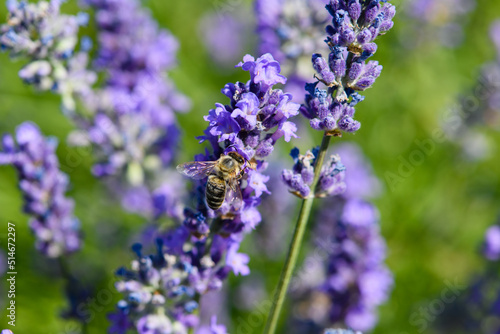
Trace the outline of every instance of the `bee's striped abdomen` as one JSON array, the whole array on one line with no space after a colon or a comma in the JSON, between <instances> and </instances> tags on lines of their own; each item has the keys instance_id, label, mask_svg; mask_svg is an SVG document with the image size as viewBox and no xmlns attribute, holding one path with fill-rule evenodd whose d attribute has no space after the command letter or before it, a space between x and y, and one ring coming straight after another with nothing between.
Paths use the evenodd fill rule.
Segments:
<instances>
[{"instance_id":1,"label":"bee's striped abdomen","mask_svg":"<svg viewBox=\"0 0 500 334\"><path fill-rule=\"evenodd\" d=\"M214 175L209 175L206 190L206 200L208 205L211 209L216 210L221 207L225 199L226 191L226 183L223 179L218 176Z\"/></svg>"}]
</instances>

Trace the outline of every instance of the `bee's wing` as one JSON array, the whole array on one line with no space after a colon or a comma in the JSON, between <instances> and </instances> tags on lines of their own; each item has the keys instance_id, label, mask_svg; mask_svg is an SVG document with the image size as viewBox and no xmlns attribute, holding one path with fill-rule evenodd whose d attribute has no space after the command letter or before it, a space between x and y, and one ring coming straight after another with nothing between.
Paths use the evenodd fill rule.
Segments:
<instances>
[{"instance_id":1,"label":"bee's wing","mask_svg":"<svg viewBox=\"0 0 500 334\"><path fill-rule=\"evenodd\" d=\"M237 179L230 179L227 183L228 185L226 193L226 197L225 200L233 206L236 210L240 209L243 203L242 194Z\"/></svg>"},{"instance_id":2,"label":"bee's wing","mask_svg":"<svg viewBox=\"0 0 500 334\"><path fill-rule=\"evenodd\" d=\"M216 165L217 161L197 161L193 162L188 162L177 166L177 171L191 178L196 179L202 179L206 177L211 174L213 170Z\"/></svg>"}]
</instances>

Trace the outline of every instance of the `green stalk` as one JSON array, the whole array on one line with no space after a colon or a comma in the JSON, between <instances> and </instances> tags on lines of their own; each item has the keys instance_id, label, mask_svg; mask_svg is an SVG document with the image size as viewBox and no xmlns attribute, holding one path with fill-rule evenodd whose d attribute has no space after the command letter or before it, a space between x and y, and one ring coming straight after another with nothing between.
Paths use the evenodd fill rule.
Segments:
<instances>
[{"instance_id":1,"label":"green stalk","mask_svg":"<svg viewBox=\"0 0 500 334\"><path fill-rule=\"evenodd\" d=\"M310 188L312 194L303 200L298 219L288 253L285 264L282 270L280 278L274 297L271 309L269 314L264 332L266 334L274 334L276 329L287 291L297 260L301 247L304 235L309 218L314 198L315 190L318 182L325 157L327 153L331 137L329 134L325 133L323 137L319 152L314 167L314 178Z\"/></svg>"}]
</instances>

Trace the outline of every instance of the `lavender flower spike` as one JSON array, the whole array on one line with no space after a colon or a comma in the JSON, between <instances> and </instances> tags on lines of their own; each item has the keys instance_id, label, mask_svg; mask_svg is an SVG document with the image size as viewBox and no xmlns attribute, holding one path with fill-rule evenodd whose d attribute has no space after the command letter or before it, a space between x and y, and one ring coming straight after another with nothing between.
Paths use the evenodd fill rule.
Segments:
<instances>
[{"instance_id":1,"label":"lavender flower spike","mask_svg":"<svg viewBox=\"0 0 500 334\"><path fill-rule=\"evenodd\" d=\"M203 141L207 141L211 144L212 152L196 158L209 161L217 160L221 154L226 154L232 151L237 151L247 162L254 161L255 170L247 168L242 182L243 206L240 211L229 203L224 203L217 212L209 212L204 205L200 208L198 216L204 224L207 217L226 217L231 216L232 219L224 219L221 234L238 234L243 231L250 231L260 222L261 218L256 208L259 204L261 195L268 192L266 185L269 177L262 174L267 166L264 159L271 154L277 141L281 138L287 141L296 136L296 125L288 119L298 114L299 105L292 102L292 95L272 87L278 83L285 84L286 78L280 74L281 68L279 63L268 53L256 59L247 54L237 66L250 73L250 80L245 84L240 82L226 84L222 91L230 100L229 105L216 104L216 108L209 111L209 115L204 117L209 123L204 136L199 138ZM200 198L199 202L204 204L204 199ZM204 182L199 186L204 188Z\"/></svg>"},{"instance_id":2,"label":"lavender flower spike","mask_svg":"<svg viewBox=\"0 0 500 334\"><path fill-rule=\"evenodd\" d=\"M315 83L307 85L306 104L300 109L304 116L310 119L310 124L313 129L332 132L356 132L360 127L360 123L354 120L354 106L364 98L357 93L371 87L381 72L382 68L376 61L366 61L377 51L377 45L373 42L378 36L385 33L393 27L392 19L395 14L395 7L386 1L374 0L367 1L357 0L350 1L344 0L331 0L326 7L332 18L332 24L326 27L327 36L326 42L331 51L327 59L316 53L312 55L312 64L317 74ZM325 85L327 89L318 88L319 83Z\"/></svg>"},{"instance_id":3,"label":"lavender flower spike","mask_svg":"<svg viewBox=\"0 0 500 334\"><path fill-rule=\"evenodd\" d=\"M291 151L291 155L295 163L292 170L284 170L282 173L282 179L289 188L292 193L301 198L307 198L311 191L310 187L313 181L314 175L314 167L318 152L318 148L313 149L313 151L307 151L305 155L300 155L299 150L296 148ZM345 191L346 187L344 182L345 172L345 168L341 162L339 155L332 155L328 164L322 167L320 177L314 195L316 197L321 197L339 195Z\"/></svg>"},{"instance_id":4,"label":"lavender flower spike","mask_svg":"<svg viewBox=\"0 0 500 334\"><path fill-rule=\"evenodd\" d=\"M44 138L39 129L34 123L26 122L17 127L15 140L11 135L4 135L2 139L3 149L0 153L0 164L11 164L17 169L19 177L19 185L25 201L24 206L24 212L31 216L30 227L36 238L36 247L40 252L49 257L54 258L77 251L81 247L80 234L80 222L73 214L74 202L64 196L68 186L68 176L59 170L59 164L55 151L57 144L55 137Z\"/></svg>"},{"instance_id":5,"label":"lavender flower spike","mask_svg":"<svg viewBox=\"0 0 500 334\"><path fill-rule=\"evenodd\" d=\"M122 293L124 298L117 305L117 310L108 316L112 324L108 333L123 334L135 326L139 334L158 333L170 333L183 334L187 333L186 325L193 321L192 327L197 323L197 317L191 314L198 306L193 298L195 290L189 287L188 275L191 269L191 265L174 256L164 252L163 244L159 239L157 244L158 250L157 254L146 256L142 254L142 246L137 244L132 247L138 258L132 262L131 269L121 268L117 271L117 275L122 279L115 284L117 290Z\"/></svg>"},{"instance_id":6,"label":"lavender flower spike","mask_svg":"<svg viewBox=\"0 0 500 334\"><path fill-rule=\"evenodd\" d=\"M500 225L494 225L489 227L485 235L485 239L483 247L483 253L486 258L491 261L496 261L500 259Z\"/></svg>"},{"instance_id":7,"label":"lavender flower spike","mask_svg":"<svg viewBox=\"0 0 500 334\"><path fill-rule=\"evenodd\" d=\"M36 3L29 3L25 1L10 0L8 4L9 16L7 23L0 26L0 45L2 50L10 52L11 57L25 57L29 58L29 63L20 70L19 75L23 81L43 91L52 90L62 95L65 109L72 110L76 106L72 98L72 93L83 94L87 92L96 79L95 74L84 69L81 64L86 65L86 48L76 54L78 58L78 67L72 61L78 40L78 31L80 26L87 24L88 14L80 13L76 15L63 15L59 11L62 0L40 1Z\"/></svg>"}]
</instances>

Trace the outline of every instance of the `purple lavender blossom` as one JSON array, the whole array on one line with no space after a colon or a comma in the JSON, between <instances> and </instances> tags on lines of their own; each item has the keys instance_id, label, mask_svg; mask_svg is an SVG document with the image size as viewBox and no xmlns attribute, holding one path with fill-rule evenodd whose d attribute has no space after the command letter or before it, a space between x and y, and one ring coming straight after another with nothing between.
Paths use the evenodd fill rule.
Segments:
<instances>
[{"instance_id":1,"label":"purple lavender blossom","mask_svg":"<svg viewBox=\"0 0 500 334\"><path fill-rule=\"evenodd\" d=\"M462 285L455 281L453 285L458 289L457 297L450 308L444 311L435 325L435 330L443 332L455 332L466 331L472 333L499 333L500 329L500 282L498 278L500 253L500 225L497 223L488 228L485 234L485 240L482 246L483 254L486 260L480 273L475 273L471 278L467 285Z\"/></svg>"},{"instance_id":2,"label":"purple lavender blossom","mask_svg":"<svg viewBox=\"0 0 500 334\"><path fill-rule=\"evenodd\" d=\"M293 170L284 170L282 173L282 179L289 188L292 193L301 198L307 198L311 192L310 185L312 184L314 176L314 166L317 155L318 149L312 151L307 151L305 155L300 155L299 150L296 148L291 151L291 155L294 160ZM321 172L318 184L315 190L314 197L320 197L333 196L341 194L345 191L346 187L344 182L345 168L338 155L332 155L329 162L323 166Z\"/></svg>"},{"instance_id":3,"label":"purple lavender blossom","mask_svg":"<svg viewBox=\"0 0 500 334\"><path fill-rule=\"evenodd\" d=\"M497 20L492 23L490 30L490 37L493 42L497 52L497 58L500 63L500 20Z\"/></svg>"},{"instance_id":4,"label":"purple lavender blossom","mask_svg":"<svg viewBox=\"0 0 500 334\"><path fill-rule=\"evenodd\" d=\"M117 305L117 310L108 317L112 323L109 333L123 333L134 326L140 334L159 333L186 333L188 327L194 327L197 323L197 318L192 312L198 308L198 304L193 299L195 292L193 288L189 287L189 283L192 265L188 262L164 252L163 243L158 239L157 254L146 256L142 255L142 246L138 244L134 245L133 249L138 256L138 260L133 261L130 269L122 268L117 271L117 275L122 279L115 284L117 290L123 294L124 298Z\"/></svg>"},{"instance_id":5,"label":"purple lavender blossom","mask_svg":"<svg viewBox=\"0 0 500 334\"><path fill-rule=\"evenodd\" d=\"M216 316L212 316L210 326L204 326L199 328L196 332L196 334L227 334L227 331L225 326L223 325L217 324L217 318Z\"/></svg>"},{"instance_id":6,"label":"purple lavender blossom","mask_svg":"<svg viewBox=\"0 0 500 334\"><path fill-rule=\"evenodd\" d=\"M359 198L366 199L374 197L380 194L382 186L380 182L373 173L373 169L368 160L363 154L359 146L351 142L347 143L343 143L335 146L334 149L337 154L342 157L342 164L346 166L344 181L346 185L346 190L342 195L347 198Z\"/></svg>"},{"instance_id":7,"label":"purple lavender blossom","mask_svg":"<svg viewBox=\"0 0 500 334\"><path fill-rule=\"evenodd\" d=\"M229 322L228 305L227 301L228 299L228 287L224 286L221 290L208 292L202 296L200 300L199 317L199 321L200 325L196 331L195 329L195 333L199 334L201 332L210 333L210 326L215 316L219 322Z\"/></svg>"},{"instance_id":8,"label":"purple lavender blossom","mask_svg":"<svg viewBox=\"0 0 500 334\"><path fill-rule=\"evenodd\" d=\"M338 322L344 323L351 328L364 331L372 328L376 322L375 308L386 300L392 285L392 276L383 263L385 256L385 243L379 231L379 215L377 210L371 203L365 202L365 198L377 195L372 188L380 183L372 173L370 165L355 144L349 143L336 147L343 155L343 161L346 165L345 180L347 191L341 195L329 198L317 215L314 236L317 250L304 261L303 268L299 270L296 282L290 287L296 304L295 320L291 327L298 327L297 333L307 331L317 331ZM317 254L325 254L326 264L318 260Z\"/></svg>"},{"instance_id":9,"label":"purple lavender blossom","mask_svg":"<svg viewBox=\"0 0 500 334\"><path fill-rule=\"evenodd\" d=\"M302 114L310 120L310 124L313 129L337 133L344 132L356 132L360 127L360 123L354 119L355 105L364 99L357 92L370 88L380 74L382 68L377 61L366 61L377 51L377 45L373 42L378 36L386 33L393 25L392 19L395 14L395 7L387 2L373 1L365 6L359 1L332 0L326 7L332 18L332 24L327 26L326 31L328 36L326 42L330 49L330 54L326 59L318 53L312 54L312 63L316 73L317 82L306 86L307 93L305 106L300 107ZM317 87L320 82L328 88L322 89Z\"/></svg>"},{"instance_id":10,"label":"purple lavender blossom","mask_svg":"<svg viewBox=\"0 0 500 334\"><path fill-rule=\"evenodd\" d=\"M444 130L453 142L461 146L463 152L466 158L474 161L483 160L493 153L494 144L483 131L483 127L489 127L496 130L500 130L500 37L500 21L494 21L491 26L490 31L491 41L497 50L496 59L485 64L481 67L478 80L473 90L473 94L479 98L478 103L471 105L468 97L471 93L460 98L458 102L464 117L459 118L457 122L449 122L444 125Z\"/></svg>"},{"instance_id":11,"label":"purple lavender blossom","mask_svg":"<svg viewBox=\"0 0 500 334\"><path fill-rule=\"evenodd\" d=\"M489 227L485 235L485 240L483 248L483 253L486 258L491 261L496 261L500 259L500 225L494 225Z\"/></svg>"},{"instance_id":12,"label":"purple lavender blossom","mask_svg":"<svg viewBox=\"0 0 500 334\"><path fill-rule=\"evenodd\" d=\"M217 160L221 154L226 154L231 151L236 151L248 161L255 159L256 170L247 168L241 187L244 204L242 210L237 210L229 203L224 203L216 214L205 207L203 198L197 202L202 203L199 209L203 217L230 216L234 219L224 219L219 232L228 235L252 230L260 221L261 217L256 208L259 204L261 195L267 191L266 183L269 177L260 174L267 166L263 159L271 154L277 141L282 137L287 141L295 137L296 125L287 119L298 114L299 105L292 102L292 96L272 87L278 83L285 84L286 78L280 74L280 64L267 53L256 60L250 55L245 56L244 61L237 65L250 73L251 80L245 84L239 82L227 84L221 91L231 100L229 105L216 104L216 108L211 110L205 120L210 123L200 141L207 141L211 144L212 153L197 157L203 160ZM198 189L204 189L204 183L198 185ZM198 195L204 196L203 192L198 191Z\"/></svg>"},{"instance_id":13,"label":"purple lavender blossom","mask_svg":"<svg viewBox=\"0 0 500 334\"><path fill-rule=\"evenodd\" d=\"M79 52L75 53L79 25L87 24L88 14L83 13L73 16L59 14L60 1L56 0L49 2L42 1L36 4L13 0L9 4L9 22L0 28L0 44L14 56L25 56L30 62L18 73L22 79L44 90L52 89L62 97L63 110L79 128L67 138L72 145L93 145L97 161L92 170L97 177L112 176L126 181L134 188L139 188L157 174L162 167L171 163L174 158L180 132L177 126L175 113L189 109L189 101L176 90L172 82L165 77L165 72L174 66L178 42L169 32L160 29L147 10L143 9L137 0L116 1L110 0L85 0L84 4L94 8L98 35L97 59L89 66L87 53L91 43L88 38L81 38ZM96 80L96 74L101 74L105 83L98 87L92 87Z\"/></svg>"},{"instance_id":14,"label":"purple lavender blossom","mask_svg":"<svg viewBox=\"0 0 500 334\"><path fill-rule=\"evenodd\" d=\"M172 162L180 133L176 125L175 112L186 111L189 107L189 102L186 97L177 92L172 82L165 78L164 73L175 65L175 56L178 46L176 39L168 31L160 30L148 11L142 8L138 1L86 0L85 3L94 9L98 31L98 54L94 64L96 71L101 72L105 75L106 81L103 88L81 97L92 115L91 119L81 118L76 121L82 130L76 136L82 144L90 143L99 148L98 153L98 163L92 168L95 176L124 175L131 186L142 186L149 175Z\"/></svg>"},{"instance_id":15,"label":"purple lavender blossom","mask_svg":"<svg viewBox=\"0 0 500 334\"><path fill-rule=\"evenodd\" d=\"M414 20L413 24L409 25L412 31L405 31L405 37L406 41L411 41L412 46L426 40L438 40L440 45L452 48L459 46L463 40L463 26L466 21L467 15L472 12L476 5L476 0L410 0L406 7L405 14ZM409 38L410 34L416 35L415 38ZM411 43L405 42L409 45Z\"/></svg>"},{"instance_id":16,"label":"purple lavender blossom","mask_svg":"<svg viewBox=\"0 0 500 334\"><path fill-rule=\"evenodd\" d=\"M366 331L372 329L377 322L376 307L384 303L387 299L393 283L392 275L383 263L385 256L385 243L379 232L378 219L378 212L372 204L359 200L343 200L337 197L322 210L318 214L318 224L316 234L318 248L325 244L325 240L329 240L332 246L327 249L328 258L324 274L325 278L322 284L316 288L329 300L328 304L329 313L325 319L317 319L321 325L330 324L341 322L356 330Z\"/></svg>"},{"instance_id":17,"label":"purple lavender blossom","mask_svg":"<svg viewBox=\"0 0 500 334\"><path fill-rule=\"evenodd\" d=\"M56 258L79 250L81 245L80 234L80 221L73 215L74 202L65 196L69 183L68 176L59 170L59 163L55 152L57 145L57 140L52 137L44 138L39 129L34 123L26 122L17 127L15 139L9 135L4 135L2 139L3 148L0 154L0 164L11 164L17 169L19 177L19 186L24 198L24 212L31 216L29 225L36 238L36 248L47 257Z\"/></svg>"},{"instance_id":18,"label":"purple lavender blossom","mask_svg":"<svg viewBox=\"0 0 500 334\"><path fill-rule=\"evenodd\" d=\"M230 67L241 58L242 55L245 54L244 50L248 49L247 41L251 39L251 31L248 12L247 14L245 8L233 9L231 13L227 13L211 12L207 14L201 19L199 28L201 39L211 58L218 66L225 69Z\"/></svg>"},{"instance_id":19,"label":"purple lavender blossom","mask_svg":"<svg viewBox=\"0 0 500 334\"><path fill-rule=\"evenodd\" d=\"M85 48L75 54L75 49L78 42L78 36L79 27L87 24L88 14L80 13L76 15L64 15L60 13L61 0L41 1L37 3L30 3L23 1L12 0L8 2L9 17L7 23L0 26L0 46L3 51L8 51L13 58L22 57L28 58L29 62L19 71L19 76L25 83L33 85L36 89L45 91L51 90L63 96L63 107L68 110L73 110L75 106L72 94L84 94L88 92L89 88L96 80L95 74L81 67L86 65L86 52ZM78 58L77 63L73 62L74 57Z\"/></svg>"}]
</instances>

